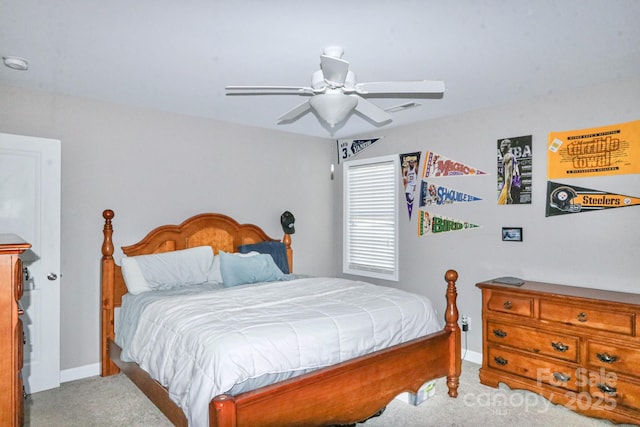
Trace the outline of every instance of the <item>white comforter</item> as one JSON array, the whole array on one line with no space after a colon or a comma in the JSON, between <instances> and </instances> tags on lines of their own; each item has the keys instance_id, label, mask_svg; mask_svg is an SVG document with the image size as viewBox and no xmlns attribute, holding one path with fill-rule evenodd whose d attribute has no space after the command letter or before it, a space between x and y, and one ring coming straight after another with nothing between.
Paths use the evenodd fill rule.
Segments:
<instances>
[{"instance_id":1,"label":"white comforter","mask_svg":"<svg viewBox=\"0 0 640 427\"><path fill-rule=\"evenodd\" d=\"M136 325L135 316L127 313L126 300L120 316L129 317L130 331L118 341L123 347L123 358L135 361L146 371L169 390L170 396L186 413L190 427L208 426L208 405L214 396L227 392L236 393L343 361L437 331L442 327L429 300L425 297L391 288L337 278L306 278L291 281L277 282L159 298L156 293L142 307Z\"/></svg>"}]
</instances>

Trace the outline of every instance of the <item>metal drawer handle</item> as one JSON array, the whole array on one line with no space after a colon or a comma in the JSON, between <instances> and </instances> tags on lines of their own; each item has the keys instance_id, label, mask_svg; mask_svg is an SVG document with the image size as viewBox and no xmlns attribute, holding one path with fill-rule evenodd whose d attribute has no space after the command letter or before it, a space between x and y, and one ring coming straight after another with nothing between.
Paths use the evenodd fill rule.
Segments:
<instances>
[{"instance_id":1,"label":"metal drawer handle","mask_svg":"<svg viewBox=\"0 0 640 427\"><path fill-rule=\"evenodd\" d=\"M512 305L511 301L506 300L508 301L504 302L503 307L508 310L512 309Z\"/></svg>"},{"instance_id":2,"label":"metal drawer handle","mask_svg":"<svg viewBox=\"0 0 640 427\"><path fill-rule=\"evenodd\" d=\"M587 314L584 312L580 312L577 317L577 320L580 322L586 322L587 320Z\"/></svg>"},{"instance_id":3,"label":"metal drawer handle","mask_svg":"<svg viewBox=\"0 0 640 427\"><path fill-rule=\"evenodd\" d=\"M618 357L614 355L610 355L607 353L597 353L597 358L601 361L605 363L609 363L610 364L615 362L618 358Z\"/></svg>"},{"instance_id":4,"label":"metal drawer handle","mask_svg":"<svg viewBox=\"0 0 640 427\"><path fill-rule=\"evenodd\" d=\"M500 329L494 329L493 332L495 336L500 338L504 338L507 336L507 332L504 331Z\"/></svg>"},{"instance_id":5,"label":"metal drawer handle","mask_svg":"<svg viewBox=\"0 0 640 427\"><path fill-rule=\"evenodd\" d=\"M598 383L597 386L600 391L609 395L615 395L617 391L617 388L609 386L606 384L602 384Z\"/></svg>"},{"instance_id":6,"label":"metal drawer handle","mask_svg":"<svg viewBox=\"0 0 640 427\"><path fill-rule=\"evenodd\" d=\"M500 356L496 357L494 357L495 362L500 365L503 366L507 365L508 364L508 360L505 359Z\"/></svg>"},{"instance_id":7,"label":"metal drawer handle","mask_svg":"<svg viewBox=\"0 0 640 427\"><path fill-rule=\"evenodd\" d=\"M571 379L571 377L559 372L554 372L553 375L554 379L560 382L566 383L567 382Z\"/></svg>"},{"instance_id":8,"label":"metal drawer handle","mask_svg":"<svg viewBox=\"0 0 640 427\"><path fill-rule=\"evenodd\" d=\"M551 345L552 346L554 350L561 352L566 352L569 348L569 346L564 344L560 342L552 342Z\"/></svg>"}]
</instances>

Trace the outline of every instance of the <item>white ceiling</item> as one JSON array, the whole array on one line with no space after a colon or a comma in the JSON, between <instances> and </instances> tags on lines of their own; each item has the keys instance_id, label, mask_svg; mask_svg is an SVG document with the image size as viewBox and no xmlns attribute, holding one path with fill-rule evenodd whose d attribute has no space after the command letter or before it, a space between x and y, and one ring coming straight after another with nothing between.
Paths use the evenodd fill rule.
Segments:
<instances>
[{"instance_id":1,"label":"white ceiling","mask_svg":"<svg viewBox=\"0 0 640 427\"><path fill-rule=\"evenodd\" d=\"M346 59L360 81L443 79L447 88L443 99L369 99L384 108L415 100L422 106L395 113L390 127L541 96L615 79L640 76L640 1L636 0L361 0L183 0L0 0L0 54L26 57L31 65L27 72L0 67L0 81L11 85L233 122L315 136L336 138L376 133L377 127L355 114L331 134L311 112L292 124L278 125L276 118L305 100L297 95L227 96L224 89L226 85L272 85L309 86L312 72L319 68L319 56L325 46L344 46Z\"/></svg>"}]
</instances>

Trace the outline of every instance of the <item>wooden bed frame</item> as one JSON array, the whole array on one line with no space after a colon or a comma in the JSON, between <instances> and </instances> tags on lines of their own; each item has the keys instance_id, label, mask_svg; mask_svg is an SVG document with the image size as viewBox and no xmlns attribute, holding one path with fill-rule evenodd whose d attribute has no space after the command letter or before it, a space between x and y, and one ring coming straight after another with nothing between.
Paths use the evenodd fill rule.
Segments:
<instances>
[{"instance_id":1,"label":"wooden bed frame","mask_svg":"<svg viewBox=\"0 0 640 427\"><path fill-rule=\"evenodd\" d=\"M450 269L444 276L447 283L446 298L445 327L436 333L281 382L237 395L221 395L214 398L209 405L209 426L214 427L257 426L319 426L352 424L366 419L376 414L401 392L416 392L426 381L446 376L449 396L456 397L461 369L461 344L458 318L456 282L458 273ZM113 260L112 221L115 213L111 210L104 210L103 215L104 220L101 268L101 376L108 376L122 372L128 376L166 416L176 426L187 426L187 419L182 410L169 398L167 390L152 378L136 364L120 360L121 349L114 342L114 322L115 308L121 306L122 296L127 292L120 266ZM209 244L215 251L236 252L239 245L274 240L256 225L238 223L230 217L221 214L205 213L189 218L181 224L160 226L148 233L146 237L134 245L122 247L123 253L128 256L165 252ZM290 271L293 271L290 235L285 234L283 239L288 255Z\"/></svg>"}]
</instances>

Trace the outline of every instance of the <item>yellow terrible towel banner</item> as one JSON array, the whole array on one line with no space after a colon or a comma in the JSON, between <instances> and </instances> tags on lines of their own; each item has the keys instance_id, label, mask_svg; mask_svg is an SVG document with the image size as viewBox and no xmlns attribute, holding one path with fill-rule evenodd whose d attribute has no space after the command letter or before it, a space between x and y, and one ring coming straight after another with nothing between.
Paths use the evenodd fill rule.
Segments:
<instances>
[{"instance_id":1,"label":"yellow terrible towel banner","mask_svg":"<svg viewBox=\"0 0 640 427\"><path fill-rule=\"evenodd\" d=\"M548 140L548 179L565 178L575 178L640 173L640 120L621 124L580 130L550 133Z\"/></svg>"}]
</instances>

